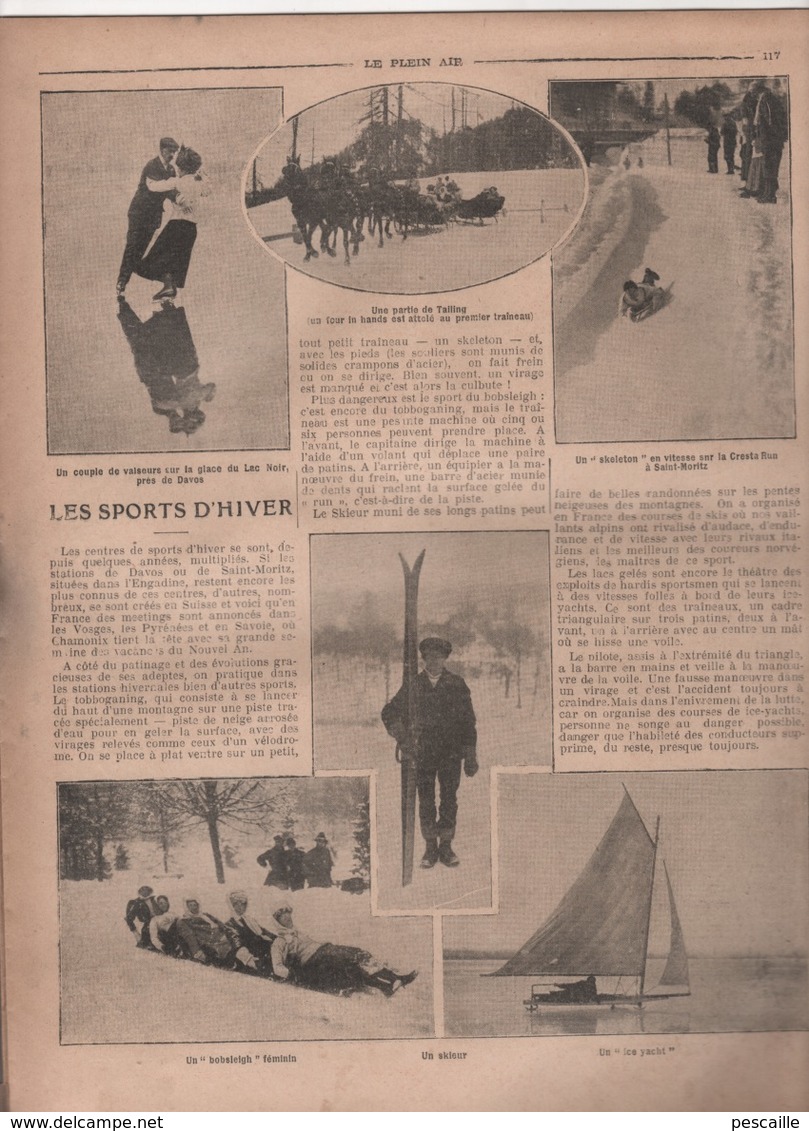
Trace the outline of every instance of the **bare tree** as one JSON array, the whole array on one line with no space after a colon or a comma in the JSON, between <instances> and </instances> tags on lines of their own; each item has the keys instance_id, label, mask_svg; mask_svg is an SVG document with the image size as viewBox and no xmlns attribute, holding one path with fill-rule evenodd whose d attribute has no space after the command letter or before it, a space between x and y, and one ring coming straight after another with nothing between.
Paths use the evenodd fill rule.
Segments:
<instances>
[{"instance_id":1,"label":"bare tree","mask_svg":"<svg viewBox=\"0 0 809 1131\"><path fill-rule=\"evenodd\" d=\"M506 657L514 662L517 701L515 705L518 709L522 707L521 690L521 680L522 664L525 658L535 650L537 641L533 632L524 621L516 604L509 604L503 606L486 620L484 630L485 636L498 658Z\"/></svg>"},{"instance_id":2,"label":"bare tree","mask_svg":"<svg viewBox=\"0 0 809 1131\"><path fill-rule=\"evenodd\" d=\"M135 793L135 804L138 814L138 834L158 843L161 849L163 872L168 875L171 850L185 831L194 823L188 814L181 813L170 803L169 798L175 783L155 781L132 783Z\"/></svg>"},{"instance_id":3,"label":"bare tree","mask_svg":"<svg viewBox=\"0 0 809 1131\"><path fill-rule=\"evenodd\" d=\"M257 827L266 829L285 796L285 787L281 787L272 795L268 794L263 782L249 779L204 779L170 783L165 794L165 802L168 812L184 824L205 826L210 840L217 882L224 884L225 876L220 830L224 826L241 831Z\"/></svg>"},{"instance_id":4,"label":"bare tree","mask_svg":"<svg viewBox=\"0 0 809 1131\"><path fill-rule=\"evenodd\" d=\"M362 658L365 667L381 668L384 673L386 702L390 695L391 663L392 657L400 647L396 629L393 624L380 613L378 600L373 594L366 592L352 614L352 622L354 626L354 654Z\"/></svg>"}]
</instances>

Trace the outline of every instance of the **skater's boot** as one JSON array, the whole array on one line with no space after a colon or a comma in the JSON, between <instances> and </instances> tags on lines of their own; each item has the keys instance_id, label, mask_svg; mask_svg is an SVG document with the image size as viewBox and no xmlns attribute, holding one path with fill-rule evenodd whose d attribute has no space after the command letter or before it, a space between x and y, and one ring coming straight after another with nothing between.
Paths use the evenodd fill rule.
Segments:
<instances>
[{"instance_id":1,"label":"skater's boot","mask_svg":"<svg viewBox=\"0 0 809 1131\"><path fill-rule=\"evenodd\" d=\"M441 841L438 850L438 857L441 863L448 867L456 867L460 864L460 860L454 852L450 841Z\"/></svg>"},{"instance_id":2,"label":"skater's boot","mask_svg":"<svg viewBox=\"0 0 809 1131\"><path fill-rule=\"evenodd\" d=\"M436 839L427 839L425 846L425 851L421 860L420 866L424 869L432 869L438 861L439 857L439 847Z\"/></svg>"},{"instance_id":3,"label":"skater's boot","mask_svg":"<svg viewBox=\"0 0 809 1131\"><path fill-rule=\"evenodd\" d=\"M160 301L172 299L177 296L177 288L173 281L173 277L169 274L164 278L164 286L153 297L153 301Z\"/></svg>"}]
</instances>

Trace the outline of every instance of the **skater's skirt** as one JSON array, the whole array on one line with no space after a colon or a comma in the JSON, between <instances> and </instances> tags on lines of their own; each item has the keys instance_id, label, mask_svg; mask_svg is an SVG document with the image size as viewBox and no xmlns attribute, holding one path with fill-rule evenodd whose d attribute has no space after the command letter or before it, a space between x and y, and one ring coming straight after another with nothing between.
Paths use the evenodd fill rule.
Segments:
<instances>
[{"instance_id":1,"label":"skater's skirt","mask_svg":"<svg viewBox=\"0 0 809 1131\"><path fill-rule=\"evenodd\" d=\"M156 281L164 281L170 276L175 286L184 288L198 226L189 220L170 220L162 230L148 254L142 259L136 270L141 277Z\"/></svg>"}]
</instances>

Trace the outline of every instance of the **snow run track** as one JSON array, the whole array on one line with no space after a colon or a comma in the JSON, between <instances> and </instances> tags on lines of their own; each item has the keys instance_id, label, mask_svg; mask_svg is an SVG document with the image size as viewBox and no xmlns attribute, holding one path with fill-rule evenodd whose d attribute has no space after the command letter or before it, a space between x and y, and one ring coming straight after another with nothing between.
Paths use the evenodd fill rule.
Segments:
<instances>
[{"instance_id":1,"label":"snow run track","mask_svg":"<svg viewBox=\"0 0 809 1131\"><path fill-rule=\"evenodd\" d=\"M764 206L738 195L741 183L737 177L711 176L693 159L686 167L648 166L641 172L611 171L595 193L580 229L554 259L555 370L557 437L563 442L789 437L795 430L792 352L792 294L787 159L781 167L782 188L777 206ZM661 275L661 286L671 287L671 300L662 311L635 325L617 315L624 279L640 279L647 264ZM588 214L600 211L604 218L603 230L588 231ZM606 217L622 238L610 239ZM581 241L590 240L588 258Z\"/></svg>"}]
</instances>

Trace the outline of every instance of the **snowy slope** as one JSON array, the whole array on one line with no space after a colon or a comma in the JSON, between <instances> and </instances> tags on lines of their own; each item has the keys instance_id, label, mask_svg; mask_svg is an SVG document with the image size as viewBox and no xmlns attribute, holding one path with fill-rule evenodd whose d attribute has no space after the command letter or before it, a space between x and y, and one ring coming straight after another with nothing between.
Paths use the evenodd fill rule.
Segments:
<instances>
[{"instance_id":1,"label":"snowy slope","mask_svg":"<svg viewBox=\"0 0 809 1131\"><path fill-rule=\"evenodd\" d=\"M782 188L776 207L739 197L739 177L709 176L698 159L700 139L692 139L689 159L671 168L648 159L644 168L610 175L624 178L623 195L631 214L626 236L608 257L592 282L571 308L564 295L577 291L568 279L555 295L555 354L557 435L560 441L779 437L794 434L788 168L786 158L781 171ZM616 316L624 279L640 279L647 264L660 274L662 286L671 287L671 301L664 310L636 325ZM554 259L554 270L566 267L567 246ZM602 191L616 191L608 181Z\"/></svg>"},{"instance_id":2,"label":"snowy slope","mask_svg":"<svg viewBox=\"0 0 809 1131\"><path fill-rule=\"evenodd\" d=\"M291 893L256 886L252 868L244 870L251 884L238 876L224 888L203 878L211 870L209 861L200 859L199 876L154 883L155 891L168 894L174 911L181 909L183 895L197 895L204 909L224 919L228 917L227 891L244 887L250 898L250 912L269 925L272 911L281 901L292 903L297 926L317 939L361 947L400 970L420 969L416 981L389 1000L375 990L342 998L169 958L137 949L123 918L126 904L143 880L132 872L115 874L109 882L63 882L60 895L61 959L61 1036L63 1043L220 1042L425 1036L432 1034L432 923L426 918L371 918L369 897L349 895L336 889L312 889Z\"/></svg>"}]
</instances>

